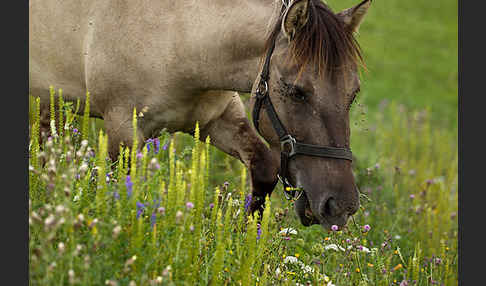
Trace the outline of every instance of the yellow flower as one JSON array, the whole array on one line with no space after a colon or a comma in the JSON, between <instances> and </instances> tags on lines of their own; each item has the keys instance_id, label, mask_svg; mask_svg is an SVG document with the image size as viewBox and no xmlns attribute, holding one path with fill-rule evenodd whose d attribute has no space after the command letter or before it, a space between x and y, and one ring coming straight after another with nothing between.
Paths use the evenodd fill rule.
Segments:
<instances>
[{"instance_id":1,"label":"yellow flower","mask_svg":"<svg viewBox=\"0 0 486 286\"><path fill-rule=\"evenodd\" d=\"M287 274L291 275L295 275L295 273L293 272L287 271Z\"/></svg>"},{"instance_id":2,"label":"yellow flower","mask_svg":"<svg viewBox=\"0 0 486 286\"><path fill-rule=\"evenodd\" d=\"M298 258L299 258L300 254L299 253L295 253L295 255L294 256Z\"/></svg>"},{"instance_id":3,"label":"yellow flower","mask_svg":"<svg viewBox=\"0 0 486 286\"><path fill-rule=\"evenodd\" d=\"M325 241L331 240L330 239L330 237L325 237Z\"/></svg>"},{"instance_id":4,"label":"yellow flower","mask_svg":"<svg viewBox=\"0 0 486 286\"><path fill-rule=\"evenodd\" d=\"M373 267L374 265L375 264L368 263L369 268L370 267Z\"/></svg>"},{"instance_id":5,"label":"yellow flower","mask_svg":"<svg viewBox=\"0 0 486 286\"><path fill-rule=\"evenodd\" d=\"M398 251L396 250L395 249L394 254L398 254Z\"/></svg>"},{"instance_id":6,"label":"yellow flower","mask_svg":"<svg viewBox=\"0 0 486 286\"><path fill-rule=\"evenodd\" d=\"M330 280L331 279L327 276L326 277L325 275L324 280L327 284Z\"/></svg>"},{"instance_id":7,"label":"yellow flower","mask_svg":"<svg viewBox=\"0 0 486 286\"><path fill-rule=\"evenodd\" d=\"M403 266L401 263L397 265L392 269L395 271L400 269L404 267Z\"/></svg>"},{"instance_id":8,"label":"yellow flower","mask_svg":"<svg viewBox=\"0 0 486 286\"><path fill-rule=\"evenodd\" d=\"M360 271L360 269L358 268L356 268L356 272L359 273Z\"/></svg>"}]
</instances>

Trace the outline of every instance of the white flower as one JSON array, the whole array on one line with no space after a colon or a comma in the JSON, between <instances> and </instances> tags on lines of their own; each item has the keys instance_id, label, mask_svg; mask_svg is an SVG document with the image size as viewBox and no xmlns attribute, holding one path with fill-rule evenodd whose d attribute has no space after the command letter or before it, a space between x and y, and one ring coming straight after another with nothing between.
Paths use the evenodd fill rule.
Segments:
<instances>
[{"instance_id":1,"label":"white flower","mask_svg":"<svg viewBox=\"0 0 486 286\"><path fill-rule=\"evenodd\" d=\"M279 267L277 267L275 271L276 276L278 277L281 273L281 271Z\"/></svg>"},{"instance_id":2,"label":"white flower","mask_svg":"<svg viewBox=\"0 0 486 286\"><path fill-rule=\"evenodd\" d=\"M371 252L369 248L363 246L359 246L358 249L363 252L368 253L370 253Z\"/></svg>"},{"instance_id":3,"label":"white flower","mask_svg":"<svg viewBox=\"0 0 486 286\"><path fill-rule=\"evenodd\" d=\"M288 263L290 262L292 264L298 263L298 259L296 257L292 256L287 256L286 258L285 256L284 263Z\"/></svg>"},{"instance_id":4,"label":"white flower","mask_svg":"<svg viewBox=\"0 0 486 286\"><path fill-rule=\"evenodd\" d=\"M295 229L291 228L287 228L283 229L278 233L284 235L293 234L297 234L297 231Z\"/></svg>"},{"instance_id":5,"label":"white flower","mask_svg":"<svg viewBox=\"0 0 486 286\"><path fill-rule=\"evenodd\" d=\"M302 269L304 273L313 273L314 271L314 269L309 266L302 263L301 266Z\"/></svg>"},{"instance_id":6,"label":"white flower","mask_svg":"<svg viewBox=\"0 0 486 286\"><path fill-rule=\"evenodd\" d=\"M338 250L343 251L344 251L346 250L342 247L338 245L334 244L328 244L330 245L326 245L325 248L324 246L325 250L333 249L331 250L340 251Z\"/></svg>"}]
</instances>

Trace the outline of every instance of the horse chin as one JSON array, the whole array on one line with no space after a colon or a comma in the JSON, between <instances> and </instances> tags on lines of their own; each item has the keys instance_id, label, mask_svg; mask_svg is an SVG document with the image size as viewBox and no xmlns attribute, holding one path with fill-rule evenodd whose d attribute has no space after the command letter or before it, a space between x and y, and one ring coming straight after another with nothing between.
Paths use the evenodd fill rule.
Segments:
<instances>
[{"instance_id":1,"label":"horse chin","mask_svg":"<svg viewBox=\"0 0 486 286\"><path fill-rule=\"evenodd\" d=\"M300 220L301 224L305 226L310 226L316 224L320 224L319 220L315 217L311 209L309 202L305 193L305 191L295 203L295 211Z\"/></svg>"}]
</instances>

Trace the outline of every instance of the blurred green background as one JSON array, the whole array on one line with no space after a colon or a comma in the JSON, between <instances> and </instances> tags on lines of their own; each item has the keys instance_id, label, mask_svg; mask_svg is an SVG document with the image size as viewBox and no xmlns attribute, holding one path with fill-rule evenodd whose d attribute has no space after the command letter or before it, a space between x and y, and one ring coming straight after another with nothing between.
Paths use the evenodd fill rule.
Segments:
<instances>
[{"instance_id":1,"label":"blurred green background","mask_svg":"<svg viewBox=\"0 0 486 286\"><path fill-rule=\"evenodd\" d=\"M357 36L369 71L362 73L361 80L362 85L361 92L358 98L368 109L370 113L377 112L381 102L393 100L402 103L411 109L429 109L434 123L446 128L457 127L458 91L458 2L450 0L432 1L374 0ZM328 0L328 5L336 12L356 5L357 1L349 0L332 1Z\"/></svg>"}]
</instances>

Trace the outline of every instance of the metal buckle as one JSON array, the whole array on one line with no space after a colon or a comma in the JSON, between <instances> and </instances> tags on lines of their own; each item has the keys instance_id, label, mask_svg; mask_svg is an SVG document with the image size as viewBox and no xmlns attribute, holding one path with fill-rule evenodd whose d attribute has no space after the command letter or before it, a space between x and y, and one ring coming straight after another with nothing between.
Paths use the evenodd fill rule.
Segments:
<instances>
[{"instance_id":1,"label":"metal buckle","mask_svg":"<svg viewBox=\"0 0 486 286\"><path fill-rule=\"evenodd\" d=\"M280 141L281 145L281 149L283 153L287 153L289 158L295 155L295 149L296 139L294 138L290 135L286 135L283 140ZM290 152L286 152L285 145L288 144L289 144L290 148Z\"/></svg>"},{"instance_id":2,"label":"metal buckle","mask_svg":"<svg viewBox=\"0 0 486 286\"><path fill-rule=\"evenodd\" d=\"M287 200L294 201L298 200L304 191L302 188L294 188L286 178L281 177L280 174L277 174L277 176L278 180L282 183L284 192L284 195ZM290 188L290 190L287 190L287 188Z\"/></svg>"},{"instance_id":3,"label":"metal buckle","mask_svg":"<svg viewBox=\"0 0 486 286\"><path fill-rule=\"evenodd\" d=\"M266 80L261 79L256 90L256 97L259 98L263 98L268 92L268 84ZM264 91L262 91L262 86L264 89Z\"/></svg>"}]
</instances>

